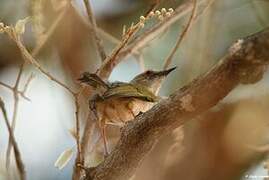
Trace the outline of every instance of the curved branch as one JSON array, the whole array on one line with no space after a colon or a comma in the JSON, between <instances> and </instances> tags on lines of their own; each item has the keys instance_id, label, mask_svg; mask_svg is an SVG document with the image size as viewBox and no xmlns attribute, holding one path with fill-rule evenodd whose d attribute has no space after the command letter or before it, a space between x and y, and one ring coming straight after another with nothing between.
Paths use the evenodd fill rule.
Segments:
<instances>
[{"instance_id":1,"label":"curved branch","mask_svg":"<svg viewBox=\"0 0 269 180\"><path fill-rule=\"evenodd\" d=\"M88 169L86 179L91 180L126 180L134 174L135 170L144 158L150 151L156 142L161 136L182 125L187 121L207 110L215 105L226 96L233 89L239 84L249 84L257 82L261 79L266 68L269 63L269 27L263 31L238 41L231 47L229 51L210 71L194 80L186 86L178 90L167 99L162 101L147 112L136 117L134 121L129 122L122 130L121 137L117 145L110 155L97 167Z\"/></svg>"}]
</instances>

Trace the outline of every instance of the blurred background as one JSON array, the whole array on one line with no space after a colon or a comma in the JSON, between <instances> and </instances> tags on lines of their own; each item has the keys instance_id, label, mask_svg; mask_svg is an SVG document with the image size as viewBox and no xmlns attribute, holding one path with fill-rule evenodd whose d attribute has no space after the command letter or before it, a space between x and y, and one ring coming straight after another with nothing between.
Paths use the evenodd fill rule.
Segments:
<instances>
[{"instance_id":1,"label":"blurred background","mask_svg":"<svg viewBox=\"0 0 269 180\"><path fill-rule=\"evenodd\" d=\"M233 91L217 106L178 129L162 138L151 153L145 160L136 173L135 180L172 180L183 179L188 180L207 179L248 179L252 177L263 179L268 176L267 169L266 156L269 139L268 133L269 127L269 76L267 72L261 82L254 85L241 85ZM71 179L73 168L74 159L61 171L54 167L54 163L60 154L68 148L75 148L75 141L69 130L75 127L74 106L73 99L66 90L49 80L32 66L28 64L24 69L19 89L23 88L29 76L34 75L26 93L30 101L20 97L19 102L15 135L26 166L28 180ZM235 40L259 31L268 26L269 22L269 1L263 0L215 0L213 4L195 21L173 59L173 64L179 68L169 76L163 85L160 94L166 96L183 86L202 73L208 70L226 53L228 48ZM83 0L72 0L72 8L68 9L60 21L47 42L36 57L37 61L48 71L63 82L73 88L77 87L76 80L82 72L89 71L94 72L101 63L88 27L85 22L88 22ZM0 22L14 25L18 20L28 16L32 16L32 22L27 24L23 39L28 50L32 51L65 7L65 0L0 0ZM115 47L115 39L121 39L123 26L139 21L139 17L147 11L154 0L91 0L98 26L113 37L100 33L107 54ZM176 41L179 32L183 30L189 17L189 14L175 23L146 46L139 51L147 69L160 70L166 58ZM13 86L16 80L22 60L21 55L15 45L6 35L0 34L0 81ZM113 71L110 80L129 81L137 74L143 71L136 57L130 56L122 61ZM6 179L5 158L8 139L8 134L5 125L1 117L0 126L0 179ZM0 95L6 104L10 121L14 111L14 99L12 91L0 85ZM178 0L167 0L161 2L158 8L175 8L186 1ZM82 126L85 122L87 109L87 94L82 102ZM153 26L154 22L148 22L140 33ZM11 168L16 172L16 167L12 156Z\"/></svg>"}]
</instances>

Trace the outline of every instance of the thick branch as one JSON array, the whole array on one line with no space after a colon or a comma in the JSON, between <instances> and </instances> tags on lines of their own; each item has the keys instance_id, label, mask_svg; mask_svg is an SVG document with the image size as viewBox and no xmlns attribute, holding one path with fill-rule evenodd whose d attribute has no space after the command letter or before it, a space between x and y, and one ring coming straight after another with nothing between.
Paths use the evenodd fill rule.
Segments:
<instances>
[{"instance_id":1,"label":"thick branch","mask_svg":"<svg viewBox=\"0 0 269 180\"><path fill-rule=\"evenodd\" d=\"M227 95L234 88L240 83L249 84L259 81L262 77L266 67L269 63L269 28L265 30L255 34L242 40L238 40L230 49L226 56L208 72L193 81L188 85L178 90L167 99L154 106L152 109L145 113L136 117L135 120L129 123L123 128L121 137L117 145L113 151L100 165L95 168L88 170L86 179L91 180L125 180L132 176L135 170L143 159L150 151L157 140L163 135L180 126L192 118L214 106Z\"/></svg>"}]
</instances>

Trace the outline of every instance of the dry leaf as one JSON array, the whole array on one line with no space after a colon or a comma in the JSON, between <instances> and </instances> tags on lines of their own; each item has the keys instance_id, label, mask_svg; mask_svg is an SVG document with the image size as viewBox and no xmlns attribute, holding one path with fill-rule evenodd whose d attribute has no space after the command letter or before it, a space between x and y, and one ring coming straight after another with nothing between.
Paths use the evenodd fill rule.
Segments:
<instances>
[{"instance_id":1,"label":"dry leaf","mask_svg":"<svg viewBox=\"0 0 269 180\"><path fill-rule=\"evenodd\" d=\"M57 160L56 161L54 165L54 166L60 170L64 168L71 159L73 155L74 151L73 153L73 148L69 148L67 149L61 153Z\"/></svg>"}]
</instances>

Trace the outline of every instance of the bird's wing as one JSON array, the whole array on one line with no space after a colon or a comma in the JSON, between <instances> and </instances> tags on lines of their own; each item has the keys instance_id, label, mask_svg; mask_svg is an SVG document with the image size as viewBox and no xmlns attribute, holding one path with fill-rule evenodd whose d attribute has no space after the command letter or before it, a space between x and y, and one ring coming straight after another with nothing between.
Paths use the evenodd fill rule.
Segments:
<instances>
[{"instance_id":1,"label":"bird's wing","mask_svg":"<svg viewBox=\"0 0 269 180\"><path fill-rule=\"evenodd\" d=\"M135 85L127 83L118 83L120 84L116 84L112 85L110 89L103 94L103 98L106 99L116 97L114 98L123 97L127 97L125 98L131 97L140 99L144 101L153 102L155 102L159 100L159 98L160 97L156 96L146 88L142 86Z\"/></svg>"}]
</instances>

